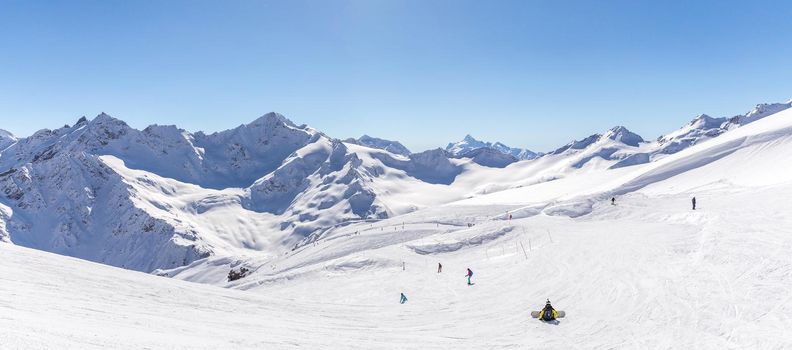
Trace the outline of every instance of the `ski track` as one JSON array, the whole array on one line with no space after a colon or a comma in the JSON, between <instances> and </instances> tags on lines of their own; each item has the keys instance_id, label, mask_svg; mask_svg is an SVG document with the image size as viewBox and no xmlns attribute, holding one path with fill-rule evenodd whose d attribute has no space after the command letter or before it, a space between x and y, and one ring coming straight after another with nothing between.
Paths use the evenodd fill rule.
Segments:
<instances>
[{"instance_id":1,"label":"ski track","mask_svg":"<svg viewBox=\"0 0 792 350\"><path fill-rule=\"evenodd\" d=\"M0 245L4 267L0 272L0 344L9 349L167 348L172 349L254 348L425 349L490 349L737 348L786 348L792 344L786 330L792 327L788 289L792 282L792 270L788 263L792 248L787 229L791 222L784 214L792 207L781 200L792 193L787 187L760 190L714 193L723 197L719 202L702 202L701 210L689 211L685 196L653 196L637 193L620 197L619 205L595 204L591 215L575 219L540 215L516 220L481 222L472 228L437 224L432 218L416 216L402 228L393 221L348 226L327 236L327 241L307 246L276 262L278 269L268 278L289 272L302 274L301 278L270 282L244 291L197 284L124 270L9 245ZM414 240L428 242L470 237L507 225L515 226L512 232L488 242L447 253L417 255L404 244ZM539 309L547 298L568 314L557 326L530 319L530 311ZM374 266L352 264L350 270L326 269L353 257L396 263ZM473 268L475 286L466 286L463 274L467 267ZM751 198L770 198L769 193L780 199L764 205ZM400 291L408 296L407 304L397 304ZM436 273L437 262L443 262L443 273ZM744 220L745 216L772 220Z\"/></svg>"},{"instance_id":2,"label":"ski track","mask_svg":"<svg viewBox=\"0 0 792 350\"><path fill-rule=\"evenodd\" d=\"M327 222L335 227L309 238L300 237L267 251L255 251L247 244L262 221L257 219L230 225L228 251L246 253L213 256L169 272L170 279L0 243L0 349L295 349L634 349L696 349L792 348L792 263L792 216L789 150L792 145L790 113L785 111L647 164L605 171L593 171L538 184L490 193L473 185L490 171L460 181L462 192L445 193L445 198L468 198L443 206L440 199L428 198L423 209L377 222L347 222L339 216ZM557 324L540 323L529 316L549 299L568 315ZM235 211L223 205L218 212L192 216L219 225ZM246 264L255 272L239 281L226 282L228 268ZM422 189L442 189L437 185L407 189L410 194L392 203L402 205ZM473 286L466 285L465 268L474 270ZM698 198L698 210L690 210L691 196ZM154 200L151 207L179 204ZM408 303L398 304L400 292L408 297ZM443 263L443 273L436 273L437 262ZM608 202L617 193L617 206ZM139 171L116 169L134 175Z\"/></svg>"}]
</instances>

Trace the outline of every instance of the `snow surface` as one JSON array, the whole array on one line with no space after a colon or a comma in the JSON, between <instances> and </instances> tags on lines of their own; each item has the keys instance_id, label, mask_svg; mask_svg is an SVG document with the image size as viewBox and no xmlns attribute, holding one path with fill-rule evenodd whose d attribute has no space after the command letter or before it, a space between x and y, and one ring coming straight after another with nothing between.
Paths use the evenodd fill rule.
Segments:
<instances>
[{"instance_id":1,"label":"snow surface","mask_svg":"<svg viewBox=\"0 0 792 350\"><path fill-rule=\"evenodd\" d=\"M657 156L659 141L644 142L618 127L539 158L494 167L478 164L473 158L453 158L440 149L404 157L387 151L338 141L274 114L221 135L239 144L221 155L207 155L220 148L197 146L206 135L189 133L174 127L151 127L140 133L107 116L19 140L0 159L0 189L0 242L0 272L0 342L2 348L159 348L358 348L362 349L601 348L792 348L792 298L787 291L792 287L792 216L792 108L762 116L762 108L749 123L726 127L677 151ZM261 177L244 187L213 188L202 183L215 176L207 159L232 159L283 134L286 146L304 140L275 167L259 162ZM179 151L198 179L192 182L155 173L148 165L132 166L140 155L131 149ZM548 298L568 315L557 324L544 324L529 316ZM145 274L21 247L35 248L152 273ZM247 277L228 282L229 269L249 268ZM626 166L614 166L643 153L649 158ZM259 131L280 129L262 138L248 129L266 125ZM465 268L474 270L473 286L465 285ZM695 212L689 207L693 195L699 200ZM406 305L397 303L400 292L408 297Z\"/></svg>"},{"instance_id":2,"label":"snow surface","mask_svg":"<svg viewBox=\"0 0 792 350\"><path fill-rule=\"evenodd\" d=\"M603 348L784 348L792 346L792 299L787 292L792 284L789 203L792 185L788 184L758 189L742 188L697 190L701 209L694 212L687 207L690 193L654 196L642 192L619 197L616 207L604 201L596 204L592 214L583 218L541 215L508 221L484 219L502 212L489 207L465 207L458 210L434 210L404 218L404 230L395 219L367 228L350 228L322 242L269 265L225 289L128 271L9 245L0 245L0 257L5 265L0 271L0 339L5 348L168 348L358 348L362 349ZM530 311L540 308L547 297L568 314L557 326L531 319ZM466 286L463 275L467 266L473 269L475 286ZM469 220L477 223L473 228L455 226ZM401 292L408 296L407 304L397 304ZM436 262L443 262L443 274L436 273Z\"/></svg>"}]
</instances>

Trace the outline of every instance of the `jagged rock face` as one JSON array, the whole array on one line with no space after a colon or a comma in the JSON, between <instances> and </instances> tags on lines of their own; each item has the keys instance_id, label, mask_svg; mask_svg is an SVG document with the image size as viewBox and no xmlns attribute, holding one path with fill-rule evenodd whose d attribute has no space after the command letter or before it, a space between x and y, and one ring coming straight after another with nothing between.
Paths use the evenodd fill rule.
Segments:
<instances>
[{"instance_id":1,"label":"jagged rock face","mask_svg":"<svg viewBox=\"0 0 792 350\"><path fill-rule=\"evenodd\" d=\"M394 141L371 137L367 135L363 135L363 136L357 139L348 139L344 141L346 142L356 144L368 147L377 149L381 149L392 153L400 155L409 156L411 153L406 147L397 141Z\"/></svg>"},{"instance_id":2,"label":"jagged rock face","mask_svg":"<svg viewBox=\"0 0 792 350\"><path fill-rule=\"evenodd\" d=\"M461 141L454 143L450 143L446 146L445 150L453 156L458 157L478 149L485 148L493 149L504 154L510 155L520 160L533 159L540 155L527 149L513 148L507 146L502 143L498 142L493 143L480 141L470 135L466 135Z\"/></svg>"}]
</instances>

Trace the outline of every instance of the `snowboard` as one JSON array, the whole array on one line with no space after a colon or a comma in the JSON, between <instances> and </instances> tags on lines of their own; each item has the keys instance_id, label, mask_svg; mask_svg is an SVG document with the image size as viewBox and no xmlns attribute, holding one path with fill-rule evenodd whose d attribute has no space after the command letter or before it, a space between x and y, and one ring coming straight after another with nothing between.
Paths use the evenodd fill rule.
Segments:
<instances>
[{"instance_id":1,"label":"snowboard","mask_svg":"<svg viewBox=\"0 0 792 350\"><path fill-rule=\"evenodd\" d=\"M532 311L531 314L532 318L539 318L541 313L541 311ZM565 311L560 311L556 310L557 314L557 318L561 318L565 317Z\"/></svg>"}]
</instances>

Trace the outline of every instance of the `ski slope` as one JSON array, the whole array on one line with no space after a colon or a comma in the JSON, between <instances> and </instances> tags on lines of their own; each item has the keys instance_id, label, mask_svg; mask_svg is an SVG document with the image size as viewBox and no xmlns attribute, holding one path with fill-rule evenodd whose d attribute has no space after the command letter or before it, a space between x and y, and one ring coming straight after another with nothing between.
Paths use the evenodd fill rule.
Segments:
<instances>
[{"instance_id":1,"label":"ski slope","mask_svg":"<svg viewBox=\"0 0 792 350\"><path fill-rule=\"evenodd\" d=\"M598 349L631 348L671 349L792 348L792 263L792 216L792 111L786 110L649 163L614 169L592 167L565 174L557 179L462 196L463 188L479 179L517 178L514 172L540 177L536 163L511 164L506 175L493 175L496 170L482 169L465 173L442 196L463 198L448 204L425 204L424 208L387 219L362 221L331 227L290 250L256 252L218 243L224 254L200 259L186 266L146 274L0 243L0 344L3 349L144 349L298 349ZM568 315L557 324L546 324L531 318L529 313L542 307L546 298ZM158 179L184 195L159 198L162 203L175 207L191 202L187 195L207 190ZM226 278L230 267L250 267L251 275L231 283ZM436 185L423 185L399 193L431 197ZM116 166L126 181L146 174ZM218 200L235 197L233 190L210 190ZM232 217L235 203L212 215ZM465 269L472 268L474 286L466 286ZM690 198L698 198L698 209L691 211ZM407 304L398 304L400 292L408 296ZM243 235L225 242L248 242ZM437 263L443 263L443 273L437 273ZM196 221L210 218L195 214ZM240 225L258 226L252 221Z\"/></svg>"},{"instance_id":2,"label":"ski slope","mask_svg":"<svg viewBox=\"0 0 792 350\"><path fill-rule=\"evenodd\" d=\"M792 269L787 258L792 254L788 197L792 192L792 185L753 190L710 191L700 197L700 210L689 211L687 195L650 196L639 194L622 196L614 207L606 203L596 205L591 215L576 219L542 215L521 219L485 223L460 230L434 234L412 241L409 237L430 229L431 224L405 224L405 242L358 251L349 247L381 241L374 232L336 238L317 251L347 250L351 253L308 265L292 267L272 276L254 275L236 286L247 291L188 282L120 269L5 244L0 246L4 268L0 270L0 340L4 348L127 348L131 349L290 348L386 349L579 348L786 348L792 345L792 338L786 330L792 327L792 299L787 291L792 284ZM530 311L541 307L546 297L569 315L556 326L530 319ZM470 240L502 228L509 231L491 240ZM465 286L464 272L467 267L473 268L475 286ZM416 254L415 246L446 252L435 254ZM471 243L456 250L443 249L462 239ZM410 299L403 306L397 303L401 291ZM443 273L436 273L436 262L443 262Z\"/></svg>"}]
</instances>

